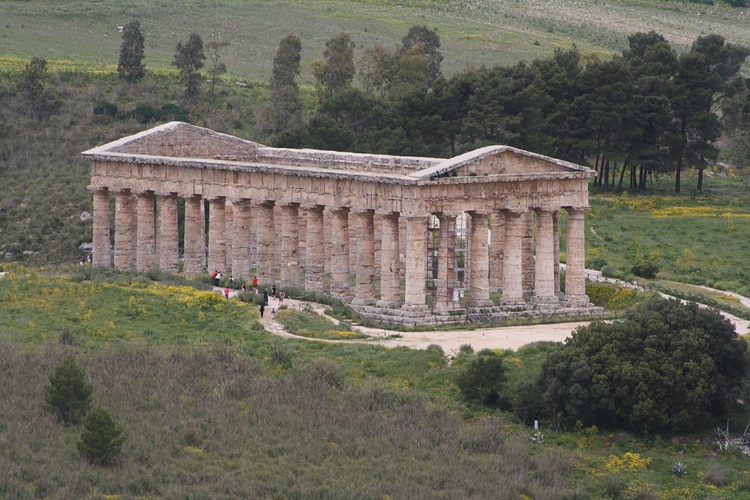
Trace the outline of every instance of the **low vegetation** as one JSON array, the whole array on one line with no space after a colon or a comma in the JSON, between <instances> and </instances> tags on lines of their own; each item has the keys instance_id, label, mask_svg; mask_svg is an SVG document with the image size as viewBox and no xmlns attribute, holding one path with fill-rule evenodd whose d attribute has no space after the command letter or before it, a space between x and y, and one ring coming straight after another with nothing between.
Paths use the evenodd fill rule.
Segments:
<instances>
[{"instance_id":1,"label":"low vegetation","mask_svg":"<svg viewBox=\"0 0 750 500\"><path fill-rule=\"evenodd\" d=\"M730 413L728 428L724 416L691 420L689 433L624 431L579 415L564 419L548 419L544 410L518 419L501 409L517 407L528 380L534 380L548 362L565 352L559 343L537 343L512 351L475 351L465 345L451 361L437 345L424 350L388 349L369 344L296 341L271 336L259 328L257 307L185 284L153 281L141 276L114 273L73 275L13 267L0 283L0 369L15 381L0 387L1 437L0 468L19 471L0 478L0 491L5 497L34 496L42 498L120 495L138 497L195 495L249 497L290 496L497 497L560 498L622 496L673 498L717 496L742 498L750 493L750 476L744 474L747 459L734 444L746 423L740 413ZM91 386L92 410L82 425L63 425L44 408L45 391L54 373L72 358ZM671 474L676 461L684 463L686 475ZM668 395L662 395L656 408L666 407Z\"/></svg>"}]
</instances>

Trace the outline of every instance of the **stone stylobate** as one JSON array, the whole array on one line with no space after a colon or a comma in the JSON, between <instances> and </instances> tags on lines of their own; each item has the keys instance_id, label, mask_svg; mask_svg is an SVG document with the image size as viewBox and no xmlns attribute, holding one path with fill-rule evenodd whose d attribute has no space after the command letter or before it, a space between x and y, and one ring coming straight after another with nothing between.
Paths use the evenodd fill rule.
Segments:
<instances>
[{"instance_id":1,"label":"stone stylobate","mask_svg":"<svg viewBox=\"0 0 750 500\"><path fill-rule=\"evenodd\" d=\"M449 159L395 156L298 149L273 148L184 123L172 122L82 153L91 161L91 185L94 196L94 265L146 271L182 272L191 277L216 270L239 281L257 276L263 285L304 288L341 297L363 314L383 321L410 324L464 321L475 316L502 317L511 314L543 314L552 310L565 314L588 314L595 312L584 292L584 212L588 206L588 180L596 174L585 167L506 146L489 146ZM557 224L562 209L568 217L566 294L560 293ZM112 218L114 222L114 242L110 238ZM114 218L109 212L114 198Z\"/></svg>"}]
</instances>

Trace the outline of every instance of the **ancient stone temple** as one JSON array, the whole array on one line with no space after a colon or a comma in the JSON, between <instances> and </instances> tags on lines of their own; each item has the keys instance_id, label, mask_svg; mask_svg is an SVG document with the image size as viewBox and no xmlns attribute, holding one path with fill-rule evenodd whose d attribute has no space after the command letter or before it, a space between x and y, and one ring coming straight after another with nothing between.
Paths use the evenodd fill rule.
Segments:
<instances>
[{"instance_id":1,"label":"ancient stone temple","mask_svg":"<svg viewBox=\"0 0 750 500\"><path fill-rule=\"evenodd\" d=\"M596 174L585 167L505 146L488 146L449 159L346 153L316 150L273 148L184 123L172 122L82 153L91 163L94 220L93 265L140 271L159 270L194 277L216 270L239 281L257 275L261 283L339 296L364 315L387 322L410 324L451 322L521 315L596 313L584 291L584 212L588 206L588 180ZM567 224L565 251L566 271L564 280L560 280L560 224Z\"/></svg>"}]
</instances>

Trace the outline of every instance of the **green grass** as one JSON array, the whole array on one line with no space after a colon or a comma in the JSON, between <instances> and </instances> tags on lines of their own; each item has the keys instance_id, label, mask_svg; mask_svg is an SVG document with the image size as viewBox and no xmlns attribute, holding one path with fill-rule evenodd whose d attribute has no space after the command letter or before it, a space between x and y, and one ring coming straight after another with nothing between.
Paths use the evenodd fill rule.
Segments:
<instances>
[{"instance_id":1,"label":"green grass","mask_svg":"<svg viewBox=\"0 0 750 500\"><path fill-rule=\"evenodd\" d=\"M549 56L555 48L577 44L589 57L606 58L626 47L626 37L637 31L657 30L682 50L687 49L697 35L718 33L735 43L749 43L750 31L740 9L673 2L648 2L629 0L602 2L595 0L540 2L501 0L418 2L310 0L303 1L187 0L178 2L131 0L125 2L106 0L93 4L82 0L0 1L0 55L27 59L34 55L52 60L61 59L93 64L117 64L121 35L116 29L134 18L141 21L146 40L146 66L169 69L177 41L186 41L190 32L197 31L205 41L228 41L231 45L222 53L231 76L255 80L266 80L270 75L273 57L282 37L292 32L302 39L302 84L311 84L310 62L321 58L326 41L342 31L350 32L357 47L357 59L363 50L380 41L389 49L396 46L412 25L425 25L436 28L441 37L445 72L450 75L469 67L513 64L519 61Z\"/></svg>"},{"instance_id":2,"label":"green grass","mask_svg":"<svg viewBox=\"0 0 750 500\"><path fill-rule=\"evenodd\" d=\"M0 476L0 491L4 497L77 497L111 495L140 498L194 495L210 497L372 497L417 498L454 497L562 498L568 496L598 498L619 487L628 497L640 491L663 498L750 498L750 476L745 473L747 458L734 451L718 453L711 428L725 423L706 422L706 431L686 436L640 436L597 428L543 429L544 442L531 442L532 429L516 422L512 416L483 408L466 407L453 380L471 354L464 353L451 364L439 350L386 349L372 344L343 344L288 340L272 336L260 328L253 305L205 291L205 280L152 281L143 276L82 268L36 270L13 266L0 282L0 374L14 383L0 385L0 468L19 472ZM114 468L86 465L74 449L81 427L60 425L42 406L43 389L56 365L67 356L74 356L95 388L93 404L103 406L124 426L127 438ZM502 353L510 387L536 376L553 343L540 343ZM669 472L678 459L687 465L689 474L679 479ZM731 435L740 435L745 423L742 415L731 421ZM629 471L627 453L637 453L643 467ZM306 316L294 312L295 320L304 325ZM711 487L708 477L722 484Z\"/></svg>"},{"instance_id":3,"label":"green grass","mask_svg":"<svg viewBox=\"0 0 750 500\"><path fill-rule=\"evenodd\" d=\"M674 281L712 287L750 295L750 261L744 258L746 242L750 236L750 210L742 193L747 189L749 179L746 174L737 174L730 177L715 176L707 179L702 193L691 192L681 195L669 194L670 180L660 181L645 194L630 193L616 194L597 193L591 196L591 210L587 215L587 262L611 275L632 278L631 269L636 263L646 261L655 262L659 269L658 280ZM696 180L690 176L684 181L687 187Z\"/></svg>"}]
</instances>

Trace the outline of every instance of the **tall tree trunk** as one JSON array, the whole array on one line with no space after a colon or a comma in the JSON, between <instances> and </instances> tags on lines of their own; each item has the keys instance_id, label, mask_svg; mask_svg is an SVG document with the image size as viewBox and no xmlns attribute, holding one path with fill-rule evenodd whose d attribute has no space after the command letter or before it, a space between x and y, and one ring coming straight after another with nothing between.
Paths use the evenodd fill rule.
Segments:
<instances>
[{"instance_id":1,"label":"tall tree trunk","mask_svg":"<svg viewBox=\"0 0 750 500\"><path fill-rule=\"evenodd\" d=\"M698 184L697 187L698 191L702 191L703 179L704 168L699 168L698 180Z\"/></svg>"},{"instance_id":2,"label":"tall tree trunk","mask_svg":"<svg viewBox=\"0 0 750 500\"><path fill-rule=\"evenodd\" d=\"M675 193L679 194L680 192L681 177L682 163L682 158L681 156L678 160L676 168L675 185Z\"/></svg>"},{"instance_id":3,"label":"tall tree trunk","mask_svg":"<svg viewBox=\"0 0 750 500\"><path fill-rule=\"evenodd\" d=\"M604 173L602 177L604 177L604 181L603 179L604 185L604 190L609 190L609 180L610 162L609 157L606 157L603 161L604 165L603 169Z\"/></svg>"},{"instance_id":4,"label":"tall tree trunk","mask_svg":"<svg viewBox=\"0 0 750 500\"><path fill-rule=\"evenodd\" d=\"M622 192L623 188L624 175L627 169L627 161L623 164L619 179L618 190Z\"/></svg>"}]
</instances>

